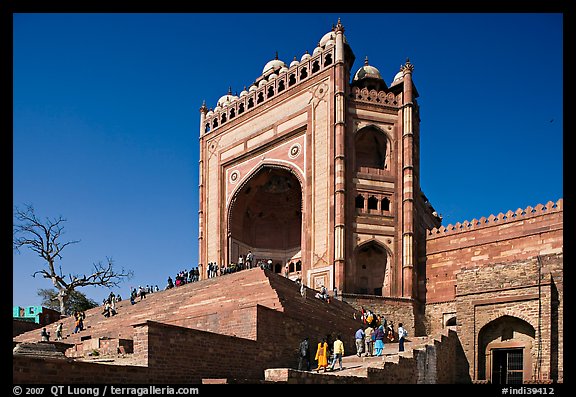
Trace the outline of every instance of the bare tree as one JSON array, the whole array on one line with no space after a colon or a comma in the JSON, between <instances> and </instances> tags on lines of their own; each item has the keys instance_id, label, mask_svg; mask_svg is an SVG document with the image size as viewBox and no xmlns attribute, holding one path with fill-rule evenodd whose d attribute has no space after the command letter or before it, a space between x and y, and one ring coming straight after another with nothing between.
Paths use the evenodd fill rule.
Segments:
<instances>
[{"instance_id":1,"label":"bare tree","mask_svg":"<svg viewBox=\"0 0 576 397\"><path fill-rule=\"evenodd\" d=\"M113 260L107 256L106 263L99 262L94 264L92 274L88 275L82 275L69 273L67 277L63 274L61 264L56 265L57 260L62 260L62 252L66 246L80 242L76 240L62 242L61 238L64 233L63 223L67 220L61 217L51 219L47 217L43 222L36 216L33 206L28 204L22 210L16 207L14 214L15 220L13 232L13 247L18 253L20 248L27 247L36 253L46 261L46 267L33 273L32 276L40 275L46 279L50 279L58 292L57 296L60 306L60 313L65 314L66 303L71 293L80 287L89 286L102 286L109 287L118 286L122 280L131 278L133 274L131 270L126 271L122 268L120 272L114 271Z\"/></svg>"}]
</instances>

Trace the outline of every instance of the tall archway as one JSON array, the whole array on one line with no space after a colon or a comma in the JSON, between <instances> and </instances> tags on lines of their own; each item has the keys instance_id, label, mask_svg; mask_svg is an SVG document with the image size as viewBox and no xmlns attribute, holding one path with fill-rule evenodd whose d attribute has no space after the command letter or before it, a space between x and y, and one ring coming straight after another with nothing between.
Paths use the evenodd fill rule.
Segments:
<instances>
[{"instance_id":1,"label":"tall archway","mask_svg":"<svg viewBox=\"0 0 576 397\"><path fill-rule=\"evenodd\" d=\"M355 251L354 262L354 266L347 277L347 290L352 293L382 296L388 259L388 255L386 249L381 245L375 241L370 241L358 247Z\"/></svg>"},{"instance_id":2,"label":"tall archway","mask_svg":"<svg viewBox=\"0 0 576 397\"><path fill-rule=\"evenodd\" d=\"M255 261L271 259L275 263L279 262L283 264L295 260L301 259L302 219L302 187L297 177L288 169L269 165L261 168L252 174L235 193L229 208L228 233L228 254L229 262L236 262L240 254L244 255L251 249Z\"/></svg>"},{"instance_id":3,"label":"tall archway","mask_svg":"<svg viewBox=\"0 0 576 397\"><path fill-rule=\"evenodd\" d=\"M525 380L530 379L532 375L532 358L536 355L535 330L533 326L524 320L508 315L504 315L490 322L480 329L478 336L478 373L477 378L483 380L488 379L494 384L508 384L521 383Z\"/></svg>"}]
</instances>

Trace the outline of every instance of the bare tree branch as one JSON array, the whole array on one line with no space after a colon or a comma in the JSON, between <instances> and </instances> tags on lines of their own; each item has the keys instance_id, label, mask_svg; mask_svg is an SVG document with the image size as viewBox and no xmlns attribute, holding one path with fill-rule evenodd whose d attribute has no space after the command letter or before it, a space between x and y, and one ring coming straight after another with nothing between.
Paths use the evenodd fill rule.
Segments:
<instances>
[{"instance_id":1,"label":"bare tree branch","mask_svg":"<svg viewBox=\"0 0 576 397\"><path fill-rule=\"evenodd\" d=\"M36 215L32 205L27 204L23 210L15 207L14 216L15 220L13 230L13 247L18 253L21 247L27 247L45 260L46 268L33 272L32 277L39 275L44 278L50 279L58 291L58 299L60 303L61 313L65 313L65 303L73 291L80 287L89 286L100 286L109 287L118 286L123 279L130 279L133 275L133 271L126 271L122 268L120 272L115 271L112 258L107 258L107 263L94 264L94 271L89 276L68 274L68 282L63 275L62 265L58 263L58 274L55 267L58 260L62 260L62 252L67 246L80 242L80 240L74 240L63 242L59 240L65 232L63 224L67 220L61 217L51 219L47 218L42 222Z\"/></svg>"}]
</instances>

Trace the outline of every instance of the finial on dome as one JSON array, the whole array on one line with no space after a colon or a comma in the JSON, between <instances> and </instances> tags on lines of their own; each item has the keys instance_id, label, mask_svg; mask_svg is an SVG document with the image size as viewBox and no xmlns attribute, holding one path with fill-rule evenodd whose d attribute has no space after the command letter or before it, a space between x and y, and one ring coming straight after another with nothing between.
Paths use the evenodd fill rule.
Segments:
<instances>
[{"instance_id":1,"label":"finial on dome","mask_svg":"<svg viewBox=\"0 0 576 397\"><path fill-rule=\"evenodd\" d=\"M337 24L335 28L335 31L340 31L344 32L344 28L341 22L341 20L342 19L338 18Z\"/></svg>"},{"instance_id":2,"label":"finial on dome","mask_svg":"<svg viewBox=\"0 0 576 397\"><path fill-rule=\"evenodd\" d=\"M364 65L367 66L369 65L368 56L366 56L364 61Z\"/></svg>"},{"instance_id":3,"label":"finial on dome","mask_svg":"<svg viewBox=\"0 0 576 397\"><path fill-rule=\"evenodd\" d=\"M200 108L200 112L205 113L207 112L206 102L204 99L202 105Z\"/></svg>"},{"instance_id":4,"label":"finial on dome","mask_svg":"<svg viewBox=\"0 0 576 397\"><path fill-rule=\"evenodd\" d=\"M276 60L280 59L278 57L278 51L276 51L275 54L275 60Z\"/></svg>"},{"instance_id":5,"label":"finial on dome","mask_svg":"<svg viewBox=\"0 0 576 397\"><path fill-rule=\"evenodd\" d=\"M227 94L230 95L232 95L231 86L229 86L229 89Z\"/></svg>"},{"instance_id":6,"label":"finial on dome","mask_svg":"<svg viewBox=\"0 0 576 397\"><path fill-rule=\"evenodd\" d=\"M296 61L297 61L297 58L295 54L293 60Z\"/></svg>"}]
</instances>

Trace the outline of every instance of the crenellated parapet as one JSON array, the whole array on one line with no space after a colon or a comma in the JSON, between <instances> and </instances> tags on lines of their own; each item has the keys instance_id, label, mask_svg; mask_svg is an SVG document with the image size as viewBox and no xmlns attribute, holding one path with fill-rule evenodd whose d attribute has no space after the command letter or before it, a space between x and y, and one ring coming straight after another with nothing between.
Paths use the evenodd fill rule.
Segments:
<instances>
[{"instance_id":1,"label":"crenellated parapet","mask_svg":"<svg viewBox=\"0 0 576 397\"><path fill-rule=\"evenodd\" d=\"M330 67L334 64L335 56L335 46L333 41L329 41L322 47L317 47L312 56L306 52L300 61L295 60L291 63L289 68L283 68L271 69L258 78L247 90L243 90L239 97L229 95L231 100L213 110L208 110L204 121L203 134L209 133L245 114L251 113L255 109L259 108L283 92L291 89L306 81Z\"/></svg>"},{"instance_id":2,"label":"crenellated parapet","mask_svg":"<svg viewBox=\"0 0 576 397\"><path fill-rule=\"evenodd\" d=\"M563 199L560 199L556 202L549 201L545 205L539 204L534 207L529 206L524 209L519 208L515 211L510 211L496 215L492 215L478 219L472 219L472 221L465 220L464 222L458 222L453 225L451 224L428 230L428 239L433 239L437 237L443 237L450 234L454 234L503 224L513 222L530 219L535 217L552 213L563 212Z\"/></svg>"}]
</instances>

